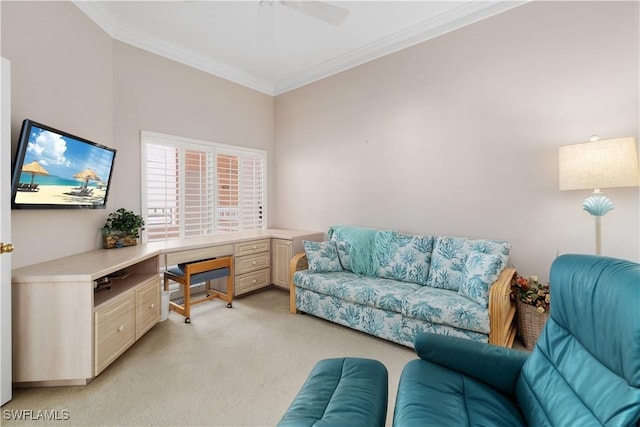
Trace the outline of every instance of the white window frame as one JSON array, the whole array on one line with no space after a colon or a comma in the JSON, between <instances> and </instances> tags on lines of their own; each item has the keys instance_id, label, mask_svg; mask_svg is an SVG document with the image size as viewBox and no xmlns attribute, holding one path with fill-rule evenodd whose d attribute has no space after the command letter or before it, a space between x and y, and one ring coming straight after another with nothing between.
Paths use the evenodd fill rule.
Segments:
<instances>
[{"instance_id":1,"label":"white window frame","mask_svg":"<svg viewBox=\"0 0 640 427\"><path fill-rule=\"evenodd\" d=\"M148 187L147 176L147 159L148 155L147 144L167 146L172 148L189 149L213 153L214 161L217 167L217 155L261 157L263 161L262 218L262 229L267 229L267 152L263 150L231 145L148 131L143 130L140 137L141 145L141 212L147 223L148 203L147 191ZM179 179L179 205L184 207L185 187L185 179ZM184 212L181 212L182 218L179 222L179 239L185 239L185 229ZM183 174L185 169L185 160L182 155L179 165L180 173ZM213 175L212 185L217 189L217 171ZM239 193L238 197L241 198L242 187L242 177L239 176ZM148 240L147 232L142 232L142 240L145 244ZM215 219L215 200L214 202L214 217L213 234L216 234ZM242 231L242 222L240 222L240 231ZM218 196L216 189L214 198ZM170 240L168 237L163 240Z\"/></svg>"}]
</instances>

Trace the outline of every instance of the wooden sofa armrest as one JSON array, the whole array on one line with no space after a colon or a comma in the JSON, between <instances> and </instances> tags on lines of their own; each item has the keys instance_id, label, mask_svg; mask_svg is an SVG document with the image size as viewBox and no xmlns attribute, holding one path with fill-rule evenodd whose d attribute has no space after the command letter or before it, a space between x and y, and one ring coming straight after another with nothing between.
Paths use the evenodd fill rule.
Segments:
<instances>
[{"instance_id":1,"label":"wooden sofa armrest","mask_svg":"<svg viewBox=\"0 0 640 427\"><path fill-rule=\"evenodd\" d=\"M490 326L489 343L492 344L505 347L512 347L516 331L516 309L515 302L511 301L510 297L512 276L516 273L514 268L505 268L501 273L496 281L491 285L489 293L489 314Z\"/></svg>"},{"instance_id":2,"label":"wooden sofa armrest","mask_svg":"<svg viewBox=\"0 0 640 427\"><path fill-rule=\"evenodd\" d=\"M294 273L300 270L304 270L308 268L307 258L305 253L298 253L293 256L290 261L289 268L289 275L290 297L290 313L297 314L296 303L296 297L294 281Z\"/></svg>"}]
</instances>

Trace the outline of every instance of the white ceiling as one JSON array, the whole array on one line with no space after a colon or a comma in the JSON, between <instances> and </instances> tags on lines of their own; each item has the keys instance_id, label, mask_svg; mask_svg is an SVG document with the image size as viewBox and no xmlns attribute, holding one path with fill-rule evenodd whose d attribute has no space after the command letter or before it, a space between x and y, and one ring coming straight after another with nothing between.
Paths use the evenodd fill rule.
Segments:
<instances>
[{"instance_id":1,"label":"white ceiling","mask_svg":"<svg viewBox=\"0 0 640 427\"><path fill-rule=\"evenodd\" d=\"M520 5L527 1L335 1L327 3L349 10L346 19L339 25L334 25L295 9L299 2L267 2L261 6L258 1L73 1L80 9L113 38L268 94L277 95L390 53L429 39Z\"/></svg>"}]
</instances>

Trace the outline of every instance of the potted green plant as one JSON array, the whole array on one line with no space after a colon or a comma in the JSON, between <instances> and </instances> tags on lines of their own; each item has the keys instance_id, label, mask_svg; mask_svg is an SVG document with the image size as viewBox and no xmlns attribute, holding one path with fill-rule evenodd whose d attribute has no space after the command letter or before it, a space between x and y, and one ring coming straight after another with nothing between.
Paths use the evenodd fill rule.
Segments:
<instances>
[{"instance_id":1,"label":"potted green plant","mask_svg":"<svg viewBox=\"0 0 640 427\"><path fill-rule=\"evenodd\" d=\"M144 230L144 221L143 217L134 213L133 211L121 208L114 212L110 213L103 228L101 229L103 236L104 248L116 248L136 245L141 232L139 231Z\"/></svg>"}]
</instances>

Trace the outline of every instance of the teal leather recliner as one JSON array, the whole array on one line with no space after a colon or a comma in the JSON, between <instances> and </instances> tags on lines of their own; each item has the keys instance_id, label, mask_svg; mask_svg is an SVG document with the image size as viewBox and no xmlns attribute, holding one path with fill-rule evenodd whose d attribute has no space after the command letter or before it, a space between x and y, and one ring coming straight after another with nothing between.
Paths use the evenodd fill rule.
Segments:
<instances>
[{"instance_id":1,"label":"teal leather recliner","mask_svg":"<svg viewBox=\"0 0 640 427\"><path fill-rule=\"evenodd\" d=\"M589 255L563 255L556 259L551 268L551 314L532 353L503 348L440 335L424 334L416 337L415 346L419 359L409 362L402 372L394 410L394 426L534 426L638 426L640 422L640 263Z\"/></svg>"}]
</instances>

